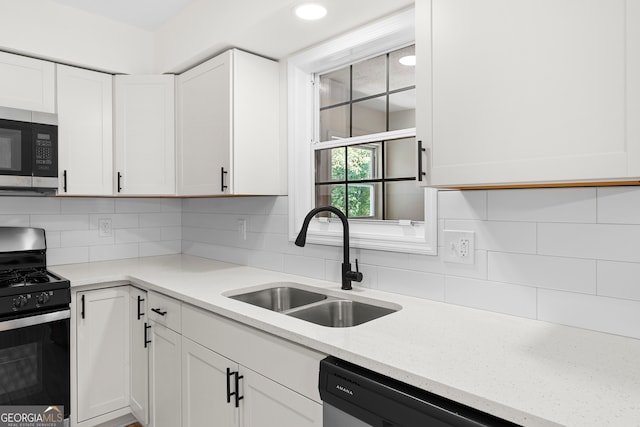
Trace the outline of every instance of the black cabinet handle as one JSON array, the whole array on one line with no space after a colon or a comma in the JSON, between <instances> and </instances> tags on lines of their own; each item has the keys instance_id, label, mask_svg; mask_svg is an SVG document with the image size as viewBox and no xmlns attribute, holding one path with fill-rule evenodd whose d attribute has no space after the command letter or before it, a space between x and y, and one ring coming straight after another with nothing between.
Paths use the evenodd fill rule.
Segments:
<instances>
[{"instance_id":1,"label":"black cabinet handle","mask_svg":"<svg viewBox=\"0 0 640 427\"><path fill-rule=\"evenodd\" d=\"M120 193L122 189L121 185L121 181L122 175L119 171L117 174L117 192Z\"/></svg>"},{"instance_id":2,"label":"black cabinet handle","mask_svg":"<svg viewBox=\"0 0 640 427\"><path fill-rule=\"evenodd\" d=\"M147 348L149 343L151 343L151 340L148 340L148 335L147 331L152 327L145 322L144 325L144 348Z\"/></svg>"},{"instance_id":3,"label":"black cabinet handle","mask_svg":"<svg viewBox=\"0 0 640 427\"><path fill-rule=\"evenodd\" d=\"M152 308L151 310L156 313L162 316L165 316L167 313L167 311L163 311L159 309L155 308Z\"/></svg>"},{"instance_id":4,"label":"black cabinet handle","mask_svg":"<svg viewBox=\"0 0 640 427\"><path fill-rule=\"evenodd\" d=\"M417 177L418 181L423 181L423 177L427 174L423 171L423 159L422 161L423 153L427 150L423 147L423 143L420 139L418 142L418 173Z\"/></svg>"},{"instance_id":5,"label":"black cabinet handle","mask_svg":"<svg viewBox=\"0 0 640 427\"><path fill-rule=\"evenodd\" d=\"M231 383L230 379L233 374L230 369L231 368L226 368L227 380L227 403L230 403L231 401L231 396L234 394L232 393L231 392Z\"/></svg>"},{"instance_id":6,"label":"black cabinet handle","mask_svg":"<svg viewBox=\"0 0 640 427\"><path fill-rule=\"evenodd\" d=\"M66 194L67 190L67 170L64 170L63 173L63 190Z\"/></svg>"},{"instance_id":7,"label":"black cabinet handle","mask_svg":"<svg viewBox=\"0 0 640 427\"><path fill-rule=\"evenodd\" d=\"M225 176L228 172L224 170L224 167L221 167L221 192L224 192L228 187L229 186L225 185Z\"/></svg>"},{"instance_id":8,"label":"black cabinet handle","mask_svg":"<svg viewBox=\"0 0 640 427\"><path fill-rule=\"evenodd\" d=\"M137 319L140 320L141 316L145 315L143 314L145 313L141 312L141 303L146 300L140 297L142 296L137 296Z\"/></svg>"},{"instance_id":9,"label":"black cabinet handle","mask_svg":"<svg viewBox=\"0 0 640 427\"><path fill-rule=\"evenodd\" d=\"M235 380L235 393L234 391L235 399L235 407L238 408L239 406L239 401L243 399L245 397L239 395L239 380L244 378L240 375L238 371L234 372Z\"/></svg>"},{"instance_id":10,"label":"black cabinet handle","mask_svg":"<svg viewBox=\"0 0 640 427\"><path fill-rule=\"evenodd\" d=\"M227 403L231 403L231 397L235 395L235 407L238 408L239 406L239 401L245 397L239 395L239 380L244 378L240 375L238 371L231 372L230 368L226 368L227 380ZM231 382L230 380L231 376L234 376L234 381L235 391L231 393Z\"/></svg>"},{"instance_id":11,"label":"black cabinet handle","mask_svg":"<svg viewBox=\"0 0 640 427\"><path fill-rule=\"evenodd\" d=\"M84 319L85 319L85 295L82 295L81 300L81 318Z\"/></svg>"}]
</instances>

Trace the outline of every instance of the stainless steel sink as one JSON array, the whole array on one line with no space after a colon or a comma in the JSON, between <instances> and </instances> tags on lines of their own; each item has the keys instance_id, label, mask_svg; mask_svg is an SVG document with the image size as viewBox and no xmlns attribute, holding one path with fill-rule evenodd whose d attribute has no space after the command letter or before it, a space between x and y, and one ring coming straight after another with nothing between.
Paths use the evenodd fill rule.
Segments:
<instances>
[{"instance_id":1,"label":"stainless steel sink","mask_svg":"<svg viewBox=\"0 0 640 427\"><path fill-rule=\"evenodd\" d=\"M289 286L283 286L287 283L283 283L279 286L270 288L232 296L230 298L268 309L274 311L281 312L320 301L324 300L328 297L325 295Z\"/></svg>"},{"instance_id":2,"label":"stainless steel sink","mask_svg":"<svg viewBox=\"0 0 640 427\"><path fill-rule=\"evenodd\" d=\"M320 325L331 327L349 327L358 325L398 311L394 309L348 300L334 300L320 303L288 313L288 315Z\"/></svg>"}]
</instances>

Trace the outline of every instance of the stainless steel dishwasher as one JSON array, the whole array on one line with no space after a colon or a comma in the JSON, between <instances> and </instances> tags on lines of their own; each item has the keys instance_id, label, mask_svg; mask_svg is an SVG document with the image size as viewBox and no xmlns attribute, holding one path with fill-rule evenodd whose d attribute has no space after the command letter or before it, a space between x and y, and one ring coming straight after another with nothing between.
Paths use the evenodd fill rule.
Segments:
<instances>
[{"instance_id":1,"label":"stainless steel dishwasher","mask_svg":"<svg viewBox=\"0 0 640 427\"><path fill-rule=\"evenodd\" d=\"M452 426L469 427L491 426L502 427L513 427L518 425L398 381L333 357L329 357L321 361L319 387L323 403L323 427L448 427Z\"/></svg>"}]
</instances>

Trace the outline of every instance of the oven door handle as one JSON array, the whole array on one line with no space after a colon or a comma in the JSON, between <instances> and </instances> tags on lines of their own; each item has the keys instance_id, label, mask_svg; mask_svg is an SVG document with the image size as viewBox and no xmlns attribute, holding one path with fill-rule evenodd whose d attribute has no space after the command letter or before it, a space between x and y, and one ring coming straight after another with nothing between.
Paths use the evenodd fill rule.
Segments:
<instances>
[{"instance_id":1,"label":"oven door handle","mask_svg":"<svg viewBox=\"0 0 640 427\"><path fill-rule=\"evenodd\" d=\"M69 319L70 317L70 309L66 309L60 311L16 319L0 322L0 332L8 331L20 328L32 326L40 324L48 323L60 320Z\"/></svg>"}]
</instances>

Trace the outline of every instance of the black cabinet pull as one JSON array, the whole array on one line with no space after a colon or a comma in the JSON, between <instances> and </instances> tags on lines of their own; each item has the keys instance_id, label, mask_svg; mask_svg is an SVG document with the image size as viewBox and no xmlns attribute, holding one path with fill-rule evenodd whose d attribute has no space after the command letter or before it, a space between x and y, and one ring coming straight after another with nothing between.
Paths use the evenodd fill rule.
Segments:
<instances>
[{"instance_id":1,"label":"black cabinet pull","mask_svg":"<svg viewBox=\"0 0 640 427\"><path fill-rule=\"evenodd\" d=\"M117 192L120 193L122 189L121 185L121 181L122 175L119 171L117 174Z\"/></svg>"},{"instance_id":2,"label":"black cabinet pull","mask_svg":"<svg viewBox=\"0 0 640 427\"><path fill-rule=\"evenodd\" d=\"M142 315L143 317L144 313L141 312L141 303L146 300L140 297L142 296L137 296L137 318L139 321Z\"/></svg>"},{"instance_id":3,"label":"black cabinet pull","mask_svg":"<svg viewBox=\"0 0 640 427\"><path fill-rule=\"evenodd\" d=\"M151 340L148 339L148 335L147 331L152 327L145 322L144 325L144 348L147 348L149 343L151 343Z\"/></svg>"},{"instance_id":4,"label":"black cabinet pull","mask_svg":"<svg viewBox=\"0 0 640 427\"><path fill-rule=\"evenodd\" d=\"M239 391L239 380L244 378L241 374L240 376L238 371L236 371L235 373L234 371L235 381L235 393L234 391L235 399L235 407L238 408L239 406L239 401L243 399L244 397L245 396L240 396Z\"/></svg>"},{"instance_id":5,"label":"black cabinet pull","mask_svg":"<svg viewBox=\"0 0 640 427\"><path fill-rule=\"evenodd\" d=\"M224 170L224 167L221 167L221 192L224 192L228 187L229 186L225 185L225 176L228 172Z\"/></svg>"},{"instance_id":6,"label":"black cabinet pull","mask_svg":"<svg viewBox=\"0 0 640 427\"><path fill-rule=\"evenodd\" d=\"M233 374L230 369L231 368L226 368L227 380L227 403L230 403L231 401L231 396L234 394L232 393L231 392L231 383L230 379Z\"/></svg>"},{"instance_id":7,"label":"black cabinet pull","mask_svg":"<svg viewBox=\"0 0 640 427\"><path fill-rule=\"evenodd\" d=\"M85 295L82 295L81 300L81 318L84 319L85 319Z\"/></svg>"},{"instance_id":8,"label":"black cabinet pull","mask_svg":"<svg viewBox=\"0 0 640 427\"><path fill-rule=\"evenodd\" d=\"M427 150L423 147L423 143L420 139L418 142L418 175L417 177L418 181L423 181L423 177L427 174L423 171L423 159L422 161L423 153Z\"/></svg>"},{"instance_id":9,"label":"black cabinet pull","mask_svg":"<svg viewBox=\"0 0 640 427\"><path fill-rule=\"evenodd\" d=\"M67 190L67 170L64 170L63 173L63 190L66 194Z\"/></svg>"},{"instance_id":10,"label":"black cabinet pull","mask_svg":"<svg viewBox=\"0 0 640 427\"><path fill-rule=\"evenodd\" d=\"M153 308L151 310L156 313L162 316L165 316L167 313L167 311L162 311L161 309Z\"/></svg>"}]
</instances>

